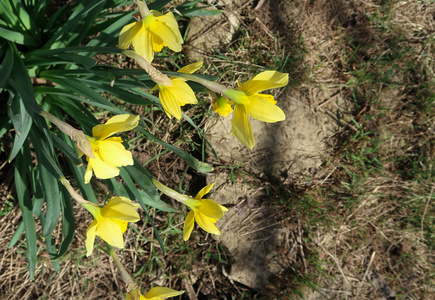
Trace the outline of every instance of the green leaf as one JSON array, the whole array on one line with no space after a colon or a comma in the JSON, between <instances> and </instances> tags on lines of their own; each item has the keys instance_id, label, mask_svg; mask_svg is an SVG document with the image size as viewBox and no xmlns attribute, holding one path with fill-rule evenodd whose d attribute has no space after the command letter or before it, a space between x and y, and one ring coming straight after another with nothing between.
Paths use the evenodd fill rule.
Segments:
<instances>
[{"instance_id":1,"label":"green leaf","mask_svg":"<svg viewBox=\"0 0 435 300\"><path fill-rule=\"evenodd\" d=\"M73 146L68 145L65 141L53 134L52 133L52 137L54 146L67 156L67 157L73 164L78 165L82 164L82 161L78 156L77 150L72 147Z\"/></svg>"},{"instance_id":2,"label":"green leaf","mask_svg":"<svg viewBox=\"0 0 435 300\"><path fill-rule=\"evenodd\" d=\"M102 96L97 92L91 88L80 83L78 80L70 78L50 77L45 77L45 79L55 82L60 85L69 89L72 91L88 98L89 99L84 99L75 97L68 94L64 95L73 99L81 101L104 109L116 114L122 114L126 111L121 110L115 105Z\"/></svg>"},{"instance_id":3,"label":"green leaf","mask_svg":"<svg viewBox=\"0 0 435 300\"><path fill-rule=\"evenodd\" d=\"M21 1L14 1L14 6L15 14L17 15L18 19L22 25L23 28L25 28L25 31L30 33L30 34L38 43L39 44L37 33L39 29L40 28L37 28L35 24L23 5Z\"/></svg>"},{"instance_id":4,"label":"green leaf","mask_svg":"<svg viewBox=\"0 0 435 300\"><path fill-rule=\"evenodd\" d=\"M1 64L0 65L0 74L3 74L0 78L0 88L5 88L13 67L14 61L14 57L13 50L9 47L7 47L6 52L4 56L4 58Z\"/></svg>"},{"instance_id":5,"label":"green leaf","mask_svg":"<svg viewBox=\"0 0 435 300\"><path fill-rule=\"evenodd\" d=\"M59 250L59 252L51 257L52 260L56 260L60 258L65 255L69 248L69 247L74 239L75 235L75 220L73 207L70 196L66 189L62 186L61 200L62 198L62 217L63 215L62 224L62 234L63 238Z\"/></svg>"},{"instance_id":6,"label":"green leaf","mask_svg":"<svg viewBox=\"0 0 435 300\"><path fill-rule=\"evenodd\" d=\"M30 157L31 159L30 151L27 143L21 149L16 158L14 177L15 181L15 186L18 200L22 214L27 246L27 253L29 264L29 274L30 280L33 280L36 267L37 255L37 243L35 225L35 221L32 214L32 204L28 187L29 166L31 165Z\"/></svg>"},{"instance_id":7,"label":"green leaf","mask_svg":"<svg viewBox=\"0 0 435 300\"><path fill-rule=\"evenodd\" d=\"M144 190L140 191L142 201L147 205L154 207L163 211L170 212L175 212L176 210L171 206L166 203L160 199L159 195L156 189L152 183L152 177L150 173L142 166L136 158L134 158L134 165L124 167L133 180Z\"/></svg>"},{"instance_id":8,"label":"green leaf","mask_svg":"<svg viewBox=\"0 0 435 300\"><path fill-rule=\"evenodd\" d=\"M126 170L125 169L121 169L120 171L120 175L124 181L126 185L128 191L134 195L134 199L139 202L141 206L144 210L154 230L155 235L159 243L162 250L163 254L165 254L165 250L163 241L162 240L158 230L155 225L152 219L149 215L148 210L143 199L140 194L133 181Z\"/></svg>"},{"instance_id":9,"label":"green leaf","mask_svg":"<svg viewBox=\"0 0 435 300\"><path fill-rule=\"evenodd\" d=\"M60 272L60 266L59 261L53 259L52 253L56 253L56 247L54 239L51 233L50 236L49 234L45 240L45 241L47 248L49 255L50 253L51 262L55 271L58 272Z\"/></svg>"},{"instance_id":10,"label":"green leaf","mask_svg":"<svg viewBox=\"0 0 435 300\"><path fill-rule=\"evenodd\" d=\"M78 161L79 161L80 165L77 165L73 159L69 159L67 160L71 170L73 173L79 186L80 190L82 194L85 199L92 202L97 203L96 197L91 185L89 184L85 184L83 178L84 180L85 169L82 164L82 160L78 158L78 153L75 144L71 139L71 138L62 132L59 132L60 138L67 145L73 150L74 154ZM68 106L63 107L74 119L80 122L80 118L75 118L76 113L78 117L82 117L85 115L81 112L86 110L83 108L77 108L76 103L68 103ZM58 109L53 109L52 113L60 119L65 120ZM98 123L92 115L90 115L91 119L90 120L94 119L96 124ZM91 125L89 129L90 131L93 125ZM81 106L80 104L77 105Z\"/></svg>"},{"instance_id":11,"label":"green leaf","mask_svg":"<svg viewBox=\"0 0 435 300\"><path fill-rule=\"evenodd\" d=\"M16 230L10 241L9 245L7 246L10 248L14 247L16 243L20 240L21 235L24 231L24 221L21 221Z\"/></svg>"},{"instance_id":12,"label":"green leaf","mask_svg":"<svg viewBox=\"0 0 435 300\"><path fill-rule=\"evenodd\" d=\"M11 42L23 45L30 46L37 46L38 44L33 37L27 34L26 34L12 30L1 24L0 25L0 36L5 39Z\"/></svg>"},{"instance_id":13,"label":"green leaf","mask_svg":"<svg viewBox=\"0 0 435 300\"><path fill-rule=\"evenodd\" d=\"M108 46L116 46L117 42L117 38L120 32L124 26L130 23L134 20L131 12L127 12L118 17L108 19L103 22L97 26L95 26L99 28L95 28L97 33L100 33L94 38L88 42L86 46L99 46L103 47ZM91 53L90 56L94 56Z\"/></svg>"},{"instance_id":14,"label":"green leaf","mask_svg":"<svg viewBox=\"0 0 435 300\"><path fill-rule=\"evenodd\" d=\"M58 31L54 33L52 37L44 46L45 49L54 48L58 48L67 46L74 43L78 45L89 30L93 23L96 17L101 10L104 4L105 0L93 0L91 1L81 1L75 9L73 13L70 17Z\"/></svg>"},{"instance_id":15,"label":"green leaf","mask_svg":"<svg viewBox=\"0 0 435 300\"><path fill-rule=\"evenodd\" d=\"M15 134L14 143L9 156L8 161L11 162L15 157L18 153L20 149L25 142L30 130L32 123L32 119L30 115L25 108L25 106L21 98L17 95L14 95L10 90L10 98L8 102L8 110L7 108L8 115L11 120L15 130Z\"/></svg>"},{"instance_id":16,"label":"green leaf","mask_svg":"<svg viewBox=\"0 0 435 300\"><path fill-rule=\"evenodd\" d=\"M52 232L58 223L60 212L60 192L58 179L63 176L52 151L53 147L50 134L45 120L41 120L39 116L35 116L38 124L30 133L29 136L34 146L38 162L38 166L41 178L40 182L43 189L46 203L46 219L43 228L42 234L45 238Z\"/></svg>"},{"instance_id":17,"label":"green leaf","mask_svg":"<svg viewBox=\"0 0 435 300\"><path fill-rule=\"evenodd\" d=\"M70 101L66 96L70 95L67 90L61 88L53 87L35 87L35 94L49 94L44 98L48 101L52 102L58 108L62 110L67 114L71 116L72 119L77 121L81 125L83 130L84 130L85 134L92 135L92 128L96 125L100 124L90 112L79 101ZM56 110L52 113L62 120L63 120L63 116L60 114L56 115ZM81 98L77 97L77 100L81 100Z\"/></svg>"},{"instance_id":18,"label":"green leaf","mask_svg":"<svg viewBox=\"0 0 435 300\"><path fill-rule=\"evenodd\" d=\"M173 0L157 0L153 2L147 5L150 10L155 10L159 11L167 4Z\"/></svg>"},{"instance_id":19,"label":"green leaf","mask_svg":"<svg viewBox=\"0 0 435 300\"><path fill-rule=\"evenodd\" d=\"M31 181L33 193L33 197L32 202L33 203L32 214L38 218L42 215L43 217L42 210L45 201L43 192L41 184L41 180L39 168L34 168L32 169L31 174Z\"/></svg>"},{"instance_id":20,"label":"green leaf","mask_svg":"<svg viewBox=\"0 0 435 300\"><path fill-rule=\"evenodd\" d=\"M191 155L184 151L170 144L166 143L154 136L142 127L145 126L145 125L141 119L141 126L138 127L139 131L145 135L146 137L159 143L168 149L174 152L175 153L188 163L190 167L199 172L206 173L211 172L214 168L210 165L205 163L198 160Z\"/></svg>"}]
</instances>

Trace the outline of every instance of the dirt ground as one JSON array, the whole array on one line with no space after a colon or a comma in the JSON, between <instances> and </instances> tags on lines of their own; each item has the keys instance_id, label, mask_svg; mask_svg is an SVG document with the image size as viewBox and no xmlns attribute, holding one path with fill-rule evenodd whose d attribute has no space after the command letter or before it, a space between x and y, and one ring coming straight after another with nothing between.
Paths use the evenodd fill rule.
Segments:
<instances>
[{"instance_id":1,"label":"dirt ground","mask_svg":"<svg viewBox=\"0 0 435 300\"><path fill-rule=\"evenodd\" d=\"M279 67L290 74L289 88L273 91L278 104L286 114L286 120L273 125L251 120L257 147L250 151L230 135L231 117L222 118L215 115L201 123L219 161L208 148L206 162L214 165L215 171L205 176L190 171L182 160L157 145L139 145L133 152L144 163L159 154L147 167L153 175L172 187L189 182L193 195L203 183L217 182L211 198L229 207L228 214L216 224L223 232L217 239L205 234L199 234L180 247L170 230L181 229L183 218L152 210L152 217L157 226L167 226L167 218L174 218L173 227L165 228L163 237L169 246L168 254L162 256L149 226L140 222L135 227L143 239L131 239L122 259L144 287L154 284L187 290L181 299L431 299L435 294L434 255L430 240L433 233L424 234L424 223L433 226L433 178L413 182L403 175L410 167L394 160L382 160L382 171L364 174L372 154L369 150L360 156L366 161L363 166L351 161L354 149L368 149L375 139L384 141L377 146L388 158L404 157L425 141L433 139L433 116L425 116L414 103L418 93L412 87L428 82L427 78L419 77L406 67L411 61L422 67L434 65L432 56L423 54L433 51L435 29L435 5L429 1L288 0L274 1L221 1L206 1L224 10L220 16L193 19L183 50L190 61L201 56L216 67L206 69L206 74L221 75L223 84L234 85L237 79L245 80L263 70ZM83 246L86 225L78 226L78 233L69 255L61 261L61 273L55 273L46 254L41 250L36 279L32 282L28 279L24 243L9 249L8 244L20 220L20 211L13 199L12 167L2 162L0 170L1 200L0 255L0 299L121 299L119 291L123 286L112 261L103 253L93 258L84 258ZM390 85L385 85L381 75L391 71L377 62L387 54L392 61L394 46L410 49L411 56L404 55L391 76ZM426 199L420 226L403 220L413 212L402 206L409 194ZM172 122L168 125L158 113L153 121L163 127L155 131L163 140L175 139L171 134L178 125ZM355 84L365 67L380 68L379 77ZM433 144L424 154L428 162L425 168L433 168ZM371 133L370 140L356 139L361 128ZM78 225L87 219L76 207ZM430 124L418 131L415 125L429 119ZM372 96L378 100L375 104L366 100ZM351 178L359 175L358 186ZM6 161L6 153L1 152L2 161ZM182 138L197 138L193 133ZM133 252L133 245L141 251ZM195 115L193 108L188 114Z\"/></svg>"}]
</instances>

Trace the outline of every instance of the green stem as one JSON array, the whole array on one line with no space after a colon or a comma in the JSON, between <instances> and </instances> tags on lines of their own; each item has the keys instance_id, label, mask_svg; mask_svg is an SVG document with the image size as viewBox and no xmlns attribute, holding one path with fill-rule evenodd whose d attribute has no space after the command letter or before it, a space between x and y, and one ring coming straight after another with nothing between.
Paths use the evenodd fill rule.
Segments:
<instances>
[{"instance_id":1,"label":"green stem","mask_svg":"<svg viewBox=\"0 0 435 300\"><path fill-rule=\"evenodd\" d=\"M74 199L81 204L87 204L95 206L95 204L86 200L79 194L78 194L70 184L68 180L64 177L61 177L60 180L61 182L68 191L72 198Z\"/></svg>"},{"instance_id":2,"label":"green stem","mask_svg":"<svg viewBox=\"0 0 435 300\"><path fill-rule=\"evenodd\" d=\"M140 295L140 292L138 286L133 280L120 261L118 256L112 247L106 243L107 246L109 250L109 254L113 260L119 271L123 280L127 287L127 293L130 293L130 297L132 297L132 299L139 299Z\"/></svg>"}]
</instances>

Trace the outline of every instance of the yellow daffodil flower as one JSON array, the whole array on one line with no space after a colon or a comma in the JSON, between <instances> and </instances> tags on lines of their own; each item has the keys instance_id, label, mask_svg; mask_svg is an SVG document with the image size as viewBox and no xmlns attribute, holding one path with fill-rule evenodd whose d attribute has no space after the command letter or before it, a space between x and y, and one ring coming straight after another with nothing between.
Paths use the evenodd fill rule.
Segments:
<instances>
[{"instance_id":1,"label":"yellow daffodil flower","mask_svg":"<svg viewBox=\"0 0 435 300\"><path fill-rule=\"evenodd\" d=\"M93 251L95 238L98 235L111 246L119 248L123 248L124 244L123 237L123 233L126 231L128 222L137 222L140 218L138 212L135 210L139 207L139 203L133 203L130 199L123 197L113 197L108 202L106 206L102 208L91 204L82 204L95 218L88 228L86 234L86 244L87 256L91 255Z\"/></svg>"},{"instance_id":2,"label":"yellow daffodil flower","mask_svg":"<svg viewBox=\"0 0 435 300\"><path fill-rule=\"evenodd\" d=\"M170 77L172 82L172 86L168 86L158 83L151 91L159 89L159 99L161 103L164 110L170 119L172 115L179 120L182 115L181 110L181 106L184 106L186 104L197 104L197 99L193 91L190 86L186 83L186 79L179 77ZM198 69L202 67L203 62L197 62L186 66L177 71L180 73L191 74L198 70Z\"/></svg>"},{"instance_id":3,"label":"yellow daffodil flower","mask_svg":"<svg viewBox=\"0 0 435 300\"><path fill-rule=\"evenodd\" d=\"M151 63L154 58L154 52L160 52L164 46L168 46L172 50L176 52L181 51L181 46L183 40L174 16L171 12L163 15L157 11L146 9L146 14L141 21L134 22L123 27L120 33L118 44L120 49L127 49L132 44L135 51L141 56Z\"/></svg>"},{"instance_id":4,"label":"yellow daffodil flower","mask_svg":"<svg viewBox=\"0 0 435 300\"><path fill-rule=\"evenodd\" d=\"M133 300L137 299L144 300L164 300L164 298L166 298L178 296L184 293L184 291L177 291L169 288L163 287L154 287L149 290L145 295L140 294L137 290L135 290L131 292L126 294L125 300ZM139 294L140 298L136 296Z\"/></svg>"},{"instance_id":5,"label":"yellow daffodil flower","mask_svg":"<svg viewBox=\"0 0 435 300\"><path fill-rule=\"evenodd\" d=\"M265 122L272 123L285 120L285 113L276 105L276 101L272 95L262 94L258 93L268 89L282 87L288 84L288 74L275 71L264 71L253 78L243 83L238 82L238 90L227 89L223 91L224 95L234 101L234 111L231 134L234 134L246 147L253 149L255 142L251 124L249 120L248 114L255 119ZM220 107L224 110L229 110L223 101ZM220 114L224 116L218 109L214 109Z\"/></svg>"},{"instance_id":6,"label":"yellow daffodil flower","mask_svg":"<svg viewBox=\"0 0 435 300\"><path fill-rule=\"evenodd\" d=\"M190 236L194 226L194 221L196 221L201 228L207 232L220 236L220 232L215 225L217 219L223 217L225 212L228 211L227 208L209 199L203 199L203 196L207 194L213 187L214 183L207 186L200 190L198 194L193 198L189 196L181 194L167 187L155 180L153 180L153 184L161 191L168 196L188 206L191 210L188 214L185 221L183 231L183 238L186 242Z\"/></svg>"},{"instance_id":7,"label":"yellow daffodil flower","mask_svg":"<svg viewBox=\"0 0 435 300\"><path fill-rule=\"evenodd\" d=\"M132 154L123 147L121 137L109 137L117 133L130 130L136 127L139 121L139 116L125 114L112 117L106 123L95 126L92 130L93 137L85 136L90 141L93 153L95 158L87 157L88 163L84 178L86 183L88 184L94 172L97 178L106 179L119 175L119 171L118 167L134 164Z\"/></svg>"}]
</instances>

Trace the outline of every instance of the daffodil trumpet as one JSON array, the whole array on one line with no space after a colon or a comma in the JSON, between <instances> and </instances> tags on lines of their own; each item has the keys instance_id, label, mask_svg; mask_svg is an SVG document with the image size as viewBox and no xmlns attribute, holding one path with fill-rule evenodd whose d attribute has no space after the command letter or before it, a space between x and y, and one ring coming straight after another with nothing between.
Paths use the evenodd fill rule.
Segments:
<instances>
[{"instance_id":1,"label":"daffodil trumpet","mask_svg":"<svg viewBox=\"0 0 435 300\"><path fill-rule=\"evenodd\" d=\"M182 203L191 209L186 218L183 229L183 238L186 242L189 239L194 227L195 220L202 229L211 234L220 235L220 232L215 225L216 221L224 216L224 214L228 209L212 200L202 198L211 190L214 185L214 183L207 186L200 190L195 197L181 194L165 186L153 178L152 182L159 190L168 196Z\"/></svg>"}]
</instances>

